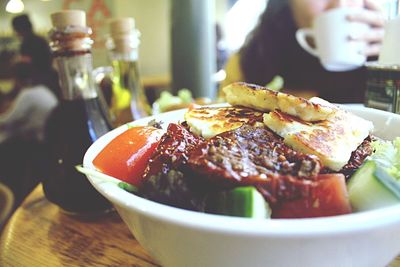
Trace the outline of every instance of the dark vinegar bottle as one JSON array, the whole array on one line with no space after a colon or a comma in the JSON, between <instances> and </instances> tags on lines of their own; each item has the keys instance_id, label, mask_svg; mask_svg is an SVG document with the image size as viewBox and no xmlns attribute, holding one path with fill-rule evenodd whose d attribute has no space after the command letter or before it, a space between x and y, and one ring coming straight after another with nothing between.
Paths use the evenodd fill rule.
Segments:
<instances>
[{"instance_id":1,"label":"dark vinegar bottle","mask_svg":"<svg viewBox=\"0 0 400 267\"><path fill-rule=\"evenodd\" d=\"M44 192L48 200L59 206L64 211L71 214L82 215L100 214L111 210L111 204L95 190L86 177L75 169L75 166L82 163L85 152L94 141L111 129L110 123L100 100L92 78L91 31L86 25L84 11L63 11L51 15L54 28L50 31L50 44L59 74L62 93L62 98L58 106L49 117L46 128L46 137L49 159L48 171L43 183Z\"/></svg>"}]
</instances>

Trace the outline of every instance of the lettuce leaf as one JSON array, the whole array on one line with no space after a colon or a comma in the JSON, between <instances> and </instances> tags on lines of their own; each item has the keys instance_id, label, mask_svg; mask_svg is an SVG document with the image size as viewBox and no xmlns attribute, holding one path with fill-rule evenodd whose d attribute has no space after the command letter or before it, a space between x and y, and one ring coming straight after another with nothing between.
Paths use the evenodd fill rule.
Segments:
<instances>
[{"instance_id":1,"label":"lettuce leaf","mask_svg":"<svg viewBox=\"0 0 400 267\"><path fill-rule=\"evenodd\" d=\"M396 137L393 141L386 141L380 140L372 142L372 145L374 149L374 153L369 157L378 163L378 165L385 169L388 173L398 181L400 181L400 137Z\"/></svg>"}]
</instances>

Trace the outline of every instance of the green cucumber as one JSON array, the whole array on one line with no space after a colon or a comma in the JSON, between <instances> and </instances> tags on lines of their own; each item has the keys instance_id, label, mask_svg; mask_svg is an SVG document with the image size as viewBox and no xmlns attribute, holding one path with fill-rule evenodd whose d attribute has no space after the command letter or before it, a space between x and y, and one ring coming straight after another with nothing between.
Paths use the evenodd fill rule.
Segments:
<instances>
[{"instance_id":1,"label":"green cucumber","mask_svg":"<svg viewBox=\"0 0 400 267\"><path fill-rule=\"evenodd\" d=\"M220 214L232 216L254 218L269 218L271 214L271 211L269 206L262 195L258 192L256 188L249 186L243 187L238 187L230 191L225 191L218 194L215 199L216 203L216 212Z\"/></svg>"},{"instance_id":2,"label":"green cucumber","mask_svg":"<svg viewBox=\"0 0 400 267\"><path fill-rule=\"evenodd\" d=\"M384 169L378 166L375 172L376 178L388 188L392 193L396 195L396 197L400 199L400 185L398 181L393 177Z\"/></svg>"},{"instance_id":3,"label":"green cucumber","mask_svg":"<svg viewBox=\"0 0 400 267\"><path fill-rule=\"evenodd\" d=\"M361 166L349 180L348 185L349 199L354 210L361 211L369 210L400 203L400 194L395 194L393 190L395 181L386 171L378 166L376 162L372 160L369 160ZM400 187L398 192L400 193Z\"/></svg>"}]
</instances>

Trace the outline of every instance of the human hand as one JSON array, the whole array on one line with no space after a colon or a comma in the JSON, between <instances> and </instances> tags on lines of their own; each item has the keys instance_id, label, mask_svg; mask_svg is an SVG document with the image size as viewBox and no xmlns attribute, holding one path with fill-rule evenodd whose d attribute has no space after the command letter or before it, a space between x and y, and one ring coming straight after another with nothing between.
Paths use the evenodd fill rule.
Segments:
<instances>
[{"instance_id":1,"label":"human hand","mask_svg":"<svg viewBox=\"0 0 400 267\"><path fill-rule=\"evenodd\" d=\"M381 48L384 35L384 26L385 20L382 8L381 7L376 0L364 0L364 6L366 7L348 15L348 21L367 23L371 28L366 32L360 35L355 36L351 36L351 40L364 41L368 44L363 52L367 56L378 56Z\"/></svg>"}]
</instances>

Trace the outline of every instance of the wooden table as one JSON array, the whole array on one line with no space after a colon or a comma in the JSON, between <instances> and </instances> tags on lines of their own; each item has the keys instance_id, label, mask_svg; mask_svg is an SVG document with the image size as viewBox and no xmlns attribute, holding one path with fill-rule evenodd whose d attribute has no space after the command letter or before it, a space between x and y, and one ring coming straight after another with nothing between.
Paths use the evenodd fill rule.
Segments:
<instances>
[{"instance_id":1,"label":"wooden table","mask_svg":"<svg viewBox=\"0 0 400 267\"><path fill-rule=\"evenodd\" d=\"M57 207L47 201L43 194L42 187L38 185L11 218L3 232L0 239L0 266L30 267L43 266L138 266L143 267L158 266L137 242L121 219L116 213L94 220L82 220L61 213ZM390 267L400 267L400 257L397 257L390 265Z\"/></svg>"},{"instance_id":2,"label":"wooden table","mask_svg":"<svg viewBox=\"0 0 400 267\"><path fill-rule=\"evenodd\" d=\"M30 267L55 266L158 266L137 242L116 212L101 218L86 220L69 216L59 211L57 207L46 200L41 186L38 186L27 198L10 219L2 233L0 241L0 266Z\"/></svg>"}]
</instances>

